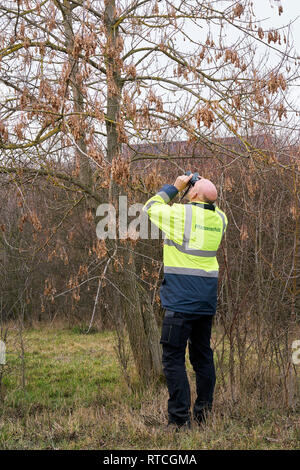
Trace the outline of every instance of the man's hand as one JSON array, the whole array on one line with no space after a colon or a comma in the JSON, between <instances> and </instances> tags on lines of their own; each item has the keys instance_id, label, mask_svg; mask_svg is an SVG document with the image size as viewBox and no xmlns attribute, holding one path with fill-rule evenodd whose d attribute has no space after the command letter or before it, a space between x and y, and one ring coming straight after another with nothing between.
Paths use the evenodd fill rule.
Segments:
<instances>
[{"instance_id":1,"label":"man's hand","mask_svg":"<svg viewBox=\"0 0 300 470\"><path fill-rule=\"evenodd\" d=\"M192 174L188 176L186 175L178 176L174 184L174 186L179 190L177 191L181 191L186 188L187 185L191 178L192 178L193 174Z\"/></svg>"}]
</instances>

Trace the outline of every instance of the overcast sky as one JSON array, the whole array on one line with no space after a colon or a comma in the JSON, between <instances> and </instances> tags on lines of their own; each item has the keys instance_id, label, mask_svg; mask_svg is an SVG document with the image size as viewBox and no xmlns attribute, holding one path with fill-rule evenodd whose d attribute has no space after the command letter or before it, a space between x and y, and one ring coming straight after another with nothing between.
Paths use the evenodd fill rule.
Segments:
<instances>
[{"instance_id":1,"label":"overcast sky","mask_svg":"<svg viewBox=\"0 0 300 470\"><path fill-rule=\"evenodd\" d=\"M266 20L261 24L265 25L265 29L273 28L282 27L293 21L291 28L293 38L295 47L300 57L300 0L284 0L280 1L276 0L253 0L254 6L259 18L266 18ZM283 8L283 12L279 17L278 10L278 6L281 4Z\"/></svg>"}]
</instances>

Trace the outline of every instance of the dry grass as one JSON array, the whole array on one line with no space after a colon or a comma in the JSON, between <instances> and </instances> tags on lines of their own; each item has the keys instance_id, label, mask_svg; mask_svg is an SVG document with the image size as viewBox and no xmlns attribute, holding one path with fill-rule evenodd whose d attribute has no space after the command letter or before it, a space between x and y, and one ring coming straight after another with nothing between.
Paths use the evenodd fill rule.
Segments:
<instances>
[{"instance_id":1,"label":"dry grass","mask_svg":"<svg viewBox=\"0 0 300 470\"><path fill-rule=\"evenodd\" d=\"M296 409L286 409L277 401L274 389L270 401L262 401L254 391L237 397L234 404L228 391L219 385L216 389L214 409L205 427L193 426L192 430L176 433L166 432L166 413L167 391L164 384L157 384L145 389L141 388L131 365L131 384L126 383L114 353L114 335L108 332L86 335L70 330L45 327L26 331L24 335L26 355L25 360L26 388L22 389L17 335L11 334L7 346L8 352L7 357L8 361L0 410L0 449L173 449L294 449L299 447L300 430ZM189 366L189 373L193 388L194 379Z\"/></svg>"}]
</instances>

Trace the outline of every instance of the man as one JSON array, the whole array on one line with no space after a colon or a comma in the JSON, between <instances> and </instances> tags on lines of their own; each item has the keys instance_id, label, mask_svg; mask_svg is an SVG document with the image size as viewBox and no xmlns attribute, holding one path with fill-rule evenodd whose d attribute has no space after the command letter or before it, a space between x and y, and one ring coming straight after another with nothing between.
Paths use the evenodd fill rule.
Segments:
<instances>
[{"instance_id":1,"label":"man","mask_svg":"<svg viewBox=\"0 0 300 470\"><path fill-rule=\"evenodd\" d=\"M197 397L193 409L193 416L198 424L204 421L207 413L212 407L215 378L213 355L210 344L212 320L217 304L218 264L216 253L227 226L227 216L216 206L217 190L212 182L202 177L186 193L190 203L167 205L178 193L185 189L193 175L178 177L173 185L166 185L153 197L147 201L143 209L148 215L151 221L164 232L164 277L160 291L162 306L166 309L162 328L161 341L163 352L162 362L169 392L168 409L168 424L178 428L184 426L190 427L191 419L190 406L191 408L190 389L185 367L185 353L187 342L189 347L189 358L195 372Z\"/></svg>"}]
</instances>

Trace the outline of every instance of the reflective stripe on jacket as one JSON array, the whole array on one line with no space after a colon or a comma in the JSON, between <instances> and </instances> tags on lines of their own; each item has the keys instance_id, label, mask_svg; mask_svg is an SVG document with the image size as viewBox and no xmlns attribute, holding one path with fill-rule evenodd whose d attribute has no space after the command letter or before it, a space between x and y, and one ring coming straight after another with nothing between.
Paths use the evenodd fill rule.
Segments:
<instances>
[{"instance_id":1,"label":"reflective stripe on jacket","mask_svg":"<svg viewBox=\"0 0 300 470\"><path fill-rule=\"evenodd\" d=\"M164 235L163 259L164 263L164 279L161 286L160 294L163 307L175 311L189 313L198 313L215 314L217 299L218 272L219 268L216 254L227 225L227 218L224 212L217 207L203 202L167 205L178 193L174 185L164 185L160 191L146 202L143 209L148 215L151 221L161 229Z\"/></svg>"}]
</instances>

